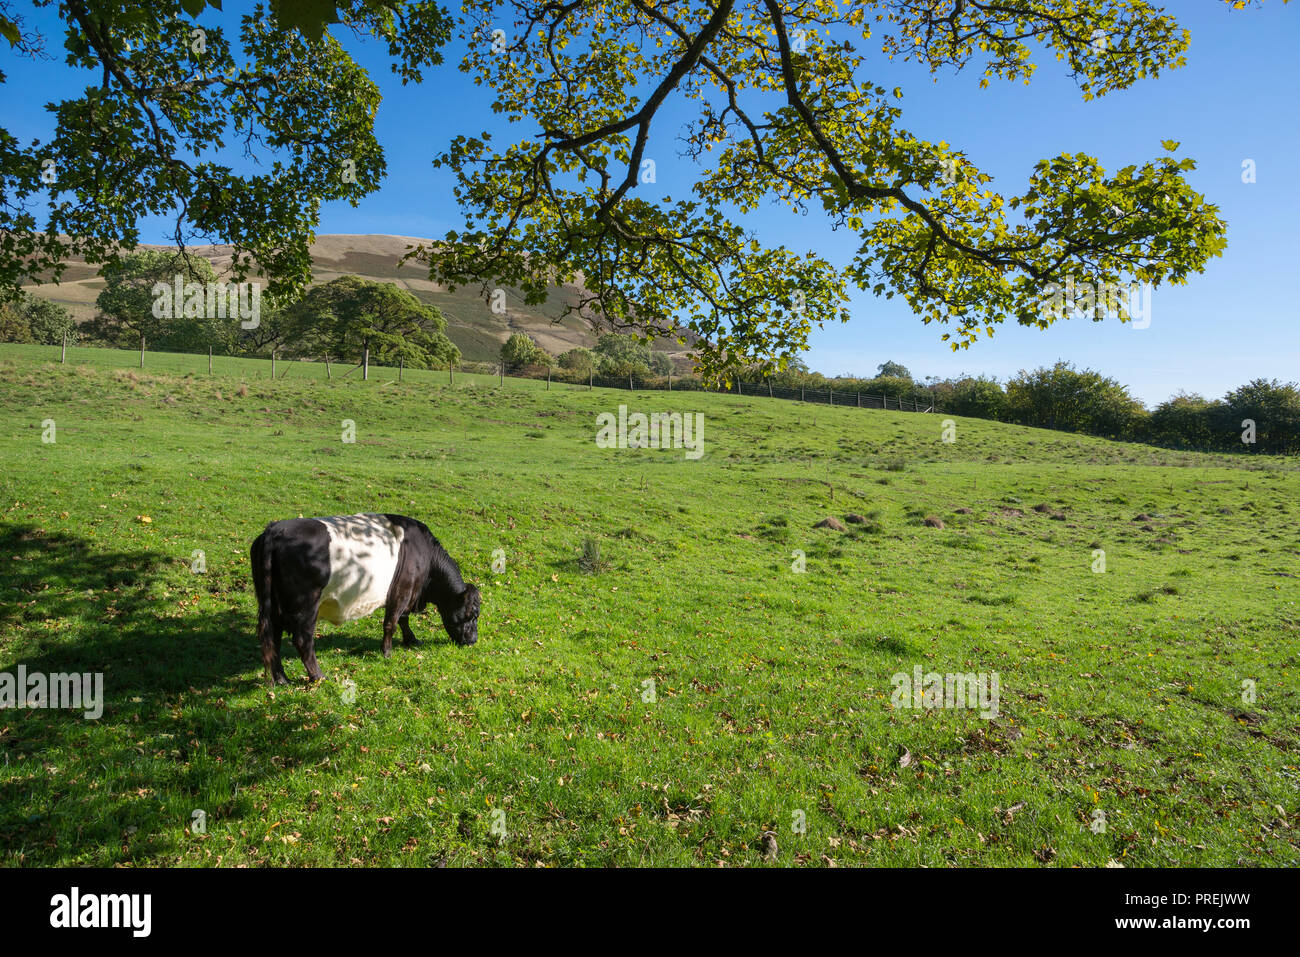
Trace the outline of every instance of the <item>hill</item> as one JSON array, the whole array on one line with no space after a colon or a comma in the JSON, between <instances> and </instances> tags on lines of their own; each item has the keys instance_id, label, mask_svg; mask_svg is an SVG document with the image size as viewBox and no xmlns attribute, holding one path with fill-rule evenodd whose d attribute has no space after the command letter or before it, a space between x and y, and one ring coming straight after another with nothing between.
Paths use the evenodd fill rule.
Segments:
<instances>
[{"instance_id":1,"label":"hill","mask_svg":"<svg viewBox=\"0 0 1300 957\"><path fill-rule=\"evenodd\" d=\"M426 268L413 263L397 265L409 245L431 242L417 238L385 235L319 235L312 247L314 282L324 282L348 274L402 286L427 303L439 308L448 321L448 334L467 360L497 361L501 344L515 331L528 334L553 356L572 348L594 346L596 335L589 320L575 315L560 320L565 304L576 304L582 287L569 285L556 287L545 305L529 306L518 290L506 288L506 308L504 314L494 314L477 286L450 290L429 280ZM97 267L87 265L80 257L70 258L61 283L26 287L30 293L66 306L80 323L93 315L95 299L104 286ZM193 253L209 260L220 276L231 262L231 246L190 246ZM684 357L684 351L674 343L662 343L656 347L672 355ZM142 248L165 249L171 247L142 244Z\"/></svg>"},{"instance_id":2,"label":"hill","mask_svg":"<svg viewBox=\"0 0 1300 957\"><path fill-rule=\"evenodd\" d=\"M148 356L77 348L63 367L50 347L0 346L0 556L0 672L103 672L106 704L98 721L46 710L6 710L0 720L0 863L86 865L766 864L799 865L1291 865L1300 861L1296 800L1300 699L1300 474L1293 460L1180 453L954 416L957 441L945 444L941 416L819 406L732 395L591 390L538 382L419 372L325 381L306 365L272 383L263 361L223 360L212 377L196 356ZM260 671L247 545L270 519L362 511L400 512L425 520L485 595L477 645L452 647L435 615L411 619L425 645L381 657L379 617L323 629L316 650L327 681L309 687L286 642L290 688L270 689ZM704 453L596 446L597 415L628 409L703 414ZM993 708L902 707L896 690L915 673L998 677Z\"/></svg>"}]
</instances>

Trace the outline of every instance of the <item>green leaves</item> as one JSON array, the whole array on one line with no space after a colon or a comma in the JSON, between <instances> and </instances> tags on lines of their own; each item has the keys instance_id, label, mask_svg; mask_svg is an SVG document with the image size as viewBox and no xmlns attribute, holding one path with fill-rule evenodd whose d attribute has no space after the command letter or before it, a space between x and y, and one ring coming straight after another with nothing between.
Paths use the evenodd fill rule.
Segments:
<instances>
[{"instance_id":1,"label":"green leaves","mask_svg":"<svg viewBox=\"0 0 1300 957\"><path fill-rule=\"evenodd\" d=\"M0 298L27 282L57 279L64 261L79 254L90 264L110 263L136 244L140 219L159 216L171 224L171 240L178 246L207 242L231 244L237 279L260 270L271 292L287 299L311 279L309 247L323 202L341 199L356 203L379 187L387 165L372 126L381 96L373 81L322 28L336 21L387 43L394 70L405 80L420 79L422 68L440 61L438 50L449 36L449 23L435 4L360 0L344 5L293 2L274 5L276 17L261 9L243 19L237 32L205 25L196 45L194 19L219 1L147 2L126 7L96 0L69 3L69 27L63 42L71 65L84 68L98 81L81 95L52 104L55 129L50 140L23 146L0 130L0 182L7 201L0 209Z\"/></svg>"},{"instance_id":2,"label":"green leaves","mask_svg":"<svg viewBox=\"0 0 1300 957\"><path fill-rule=\"evenodd\" d=\"M561 7L539 3L474 0L464 4L467 53L460 67L494 90L496 112L526 119L537 134L503 149L459 136L437 162L455 171L467 228L450 233L447 245L421 253L435 279L453 284L492 278L541 297L550 282L581 282L590 293L578 310L611 326L653 336L676 336L684 326L698 336L697 361L704 375L722 379L742 364L780 365L805 347L810 330L828 320L844 320L848 281L887 297L902 293L924 322L949 323L954 348L965 347L1010 316L1023 324L1047 325L1040 305L1047 287L1072 273L1095 283L1182 281L1224 247L1224 224L1182 177L1194 165L1170 157L1109 176L1091 156L1065 155L1038 164L1023 195L1002 196L968 156L948 144L920 139L900 126L902 90L869 82L864 60L842 36L873 20L883 53L958 71L973 63L987 79L1029 80L1040 49L1051 49L1090 98L1180 65L1188 37L1166 13L1137 0L1076 0L1066 10L1029 0L941 6L884 0L871 5L875 17L828 0L796 5L773 0L752 4L651 5L629 0ZM801 214L820 207L832 226L853 229L863 241L848 269L836 269L821 256L761 243L741 226L744 215L773 200ZM688 202L667 197L644 176L643 159L669 156L651 135L662 101L692 114L672 148L700 169ZM526 23L495 47L487 39L514 16Z\"/></svg>"},{"instance_id":3,"label":"green leaves","mask_svg":"<svg viewBox=\"0 0 1300 957\"><path fill-rule=\"evenodd\" d=\"M0 14L0 35L8 41L11 48L17 46L21 39L21 32L19 27L15 22Z\"/></svg>"},{"instance_id":4,"label":"green leaves","mask_svg":"<svg viewBox=\"0 0 1300 957\"><path fill-rule=\"evenodd\" d=\"M430 368L444 367L460 362L460 351L445 335L446 321L439 311L422 303L411 293L391 283L380 283L353 276L345 276L311 288L299 301L288 307L283 339L295 354L310 356L328 356L359 361L368 348L374 361L395 363L401 358L408 366Z\"/></svg>"}]
</instances>

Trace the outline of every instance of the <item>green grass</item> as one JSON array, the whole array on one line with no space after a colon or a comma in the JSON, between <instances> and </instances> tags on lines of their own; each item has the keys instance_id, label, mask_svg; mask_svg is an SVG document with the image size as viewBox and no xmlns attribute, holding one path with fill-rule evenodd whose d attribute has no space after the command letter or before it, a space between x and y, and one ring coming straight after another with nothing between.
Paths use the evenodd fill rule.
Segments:
<instances>
[{"instance_id":1,"label":"green grass","mask_svg":"<svg viewBox=\"0 0 1300 957\"><path fill-rule=\"evenodd\" d=\"M221 360L210 378L204 358L128 354L78 348L64 367L53 348L0 346L0 671L103 671L108 704L97 722L59 711L0 711L0 864L737 865L765 863L762 832L776 832L778 865L1296 865L1299 720L1300 473L1293 461L1180 453L962 418L944 445L940 416L824 407L722 394L594 391L524 381L419 373L327 380L306 363L271 383L264 362ZM426 521L485 594L478 645L452 647L434 616L415 623L425 645L381 658L379 617L323 629L316 648L328 680L308 687L297 657L285 658L294 687L271 690L260 670L246 548L268 520L359 511L398 511ZM618 407L703 412L705 454L595 447L596 415ZM1001 714L992 722L967 709L894 710L891 675L924 671L999 673ZM206 812L206 834L186 830L196 809ZM854 513L843 532L811 526ZM355 422L356 443L341 442L342 419ZM1105 550L1106 573L1092 572L1094 549ZM54 419L57 442L41 442L45 419ZM191 572L193 551L205 552L206 573ZM1104 834L1087 826L1104 811Z\"/></svg>"}]
</instances>

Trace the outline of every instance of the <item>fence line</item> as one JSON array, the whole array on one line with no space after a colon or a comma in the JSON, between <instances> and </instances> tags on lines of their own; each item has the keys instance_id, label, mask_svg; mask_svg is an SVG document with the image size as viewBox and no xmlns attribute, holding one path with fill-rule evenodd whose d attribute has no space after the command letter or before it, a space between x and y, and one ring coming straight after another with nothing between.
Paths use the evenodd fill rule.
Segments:
<instances>
[{"instance_id":1,"label":"fence line","mask_svg":"<svg viewBox=\"0 0 1300 957\"><path fill-rule=\"evenodd\" d=\"M776 399L834 406L913 412L945 412L932 401L895 395L863 393L858 391L780 386L765 380L758 382L738 380L727 386L710 387L693 378L676 378L672 375L647 379L631 375L624 377L599 377L589 372L586 388L688 392L697 391ZM283 379L297 363L323 361L326 379L333 380L331 357L301 357L285 361L273 351L269 359L263 357L227 356L245 362L268 362L272 381ZM541 381L541 367L536 367L533 375L507 374L503 363L487 363L470 360L466 365L492 368L490 372L460 369L468 374L490 375L504 388L506 378ZM360 362L344 371L340 379L361 371L363 380L369 380L370 357L367 349ZM146 344L142 336L139 351L139 366L145 368ZM179 352L163 352L158 354L203 358L202 354ZM65 337L60 353L60 363L67 363L68 347ZM399 360L396 382L404 381L404 361ZM206 358L209 375L213 370L213 350L209 348ZM575 388L583 388L583 382L558 379ZM448 367L448 383L454 385L454 367ZM546 368L546 389L550 388L552 369ZM285 366L283 373L277 374L277 363Z\"/></svg>"},{"instance_id":2,"label":"fence line","mask_svg":"<svg viewBox=\"0 0 1300 957\"><path fill-rule=\"evenodd\" d=\"M709 388L695 384L694 380L678 380L675 389L670 383L668 391L705 391L749 397L763 397L837 406L899 411L944 413L943 409L934 402L933 397L922 401L897 395L863 393L857 391L778 386L768 382L746 382L738 380L729 387ZM664 390L657 380L637 380L631 376L625 378L593 377L589 377L589 386L627 390L638 388L649 390Z\"/></svg>"}]
</instances>

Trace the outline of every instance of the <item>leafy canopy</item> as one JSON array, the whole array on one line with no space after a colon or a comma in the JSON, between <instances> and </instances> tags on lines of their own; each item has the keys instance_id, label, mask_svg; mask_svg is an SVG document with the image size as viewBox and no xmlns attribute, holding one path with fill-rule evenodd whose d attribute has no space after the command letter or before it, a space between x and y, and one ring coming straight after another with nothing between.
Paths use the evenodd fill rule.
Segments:
<instances>
[{"instance_id":1,"label":"leafy canopy","mask_svg":"<svg viewBox=\"0 0 1300 957\"><path fill-rule=\"evenodd\" d=\"M368 348L372 361L394 364L400 361L415 368L437 368L460 363L461 352L446 336L446 320L438 310L421 302L408 291L390 283L380 283L354 276L344 276L311 288L299 301L286 308L285 339L291 351L304 356L323 356L360 361Z\"/></svg>"},{"instance_id":2,"label":"leafy canopy","mask_svg":"<svg viewBox=\"0 0 1300 957\"><path fill-rule=\"evenodd\" d=\"M538 0L464 0L468 49L460 67L495 93L494 110L531 131L522 140L497 145L489 133L458 136L437 161L455 172L466 225L418 254L445 283L468 282L488 276L521 288L537 303L554 281L581 281L590 292L580 306L613 325L651 336L678 336L680 322L703 338L697 345L704 372L722 375L756 360L781 365L803 349L813 324L847 317L845 302L850 283L886 296L902 294L925 323L942 323L954 348L968 345L1008 318L1043 327L1055 319L1042 308L1052 283L1183 282L1223 249L1225 228L1215 208L1185 182L1195 164L1166 142L1166 155L1110 173L1085 153L1039 160L1019 193L1001 194L968 156L948 143L927 141L902 126L902 89L884 86L893 59L920 61L936 74L980 70L983 81L1029 81L1043 55L1060 60L1086 99L1106 94L1181 65L1189 37L1166 11L1140 0L999 0L877 0L757 0L553 2ZM862 241L849 267L838 269L819 253L763 243L743 226L744 215L771 201L801 213L820 208L833 227L856 231ZM652 161L683 151L701 170L689 195L667 196L654 182ZM692 113L684 129L665 129L664 108L672 99Z\"/></svg>"},{"instance_id":3,"label":"leafy canopy","mask_svg":"<svg viewBox=\"0 0 1300 957\"><path fill-rule=\"evenodd\" d=\"M436 161L454 171L465 223L442 242L412 251L434 278L451 285L488 281L517 286L538 304L554 282L574 282L589 292L570 307L645 337L691 337L704 373L722 377L747 364L785 365L804 348L814 325L849 318L845 305L851 284L888 297L902 294L924 322L941 324L953 348L966 347L1007 319L1042 327L1061 317L1042 308L1054 284L1183 283L1226 246L1218 209L1186 183L1194 164L1166 140L1162 156L1108 173L1097 158L1079 153L1042 158L1017 190L1003 193L960 148L913 135L902 123L902 89L889 85L890 60L919 61L936 75L978 71L982 83L1029 81L1044 58L1057 60L1088 100L1180 66L1190 38L1170 13L1144 0L753 0L463 0L456 24L433 3L396 0L279 0L242 18L237 37L194 21L214 0L150 0L125 6L104 0L63 0L67 62L90 72L83 95L50 105L58 126L50 142L26 144L0 129L0 295L50 270L70 251L100 263L135 244L142 216L172 215L178 244L197 237L235 245L237 269L263 267L277 295L298 290L309 279L308 245L323 201L358 201L378 186L385 160L372 131L379 89L327 30L330 24L384 41L401 81L419 80L457 29L466 52L460 67L494 92L494 112L526 128L524 138L497 146L488 133L455 135ZM852 261L840 268L818 252L763 242L743 225L747 213L772 201L800 214L815 210L861 239ZM688 194L672 197L654 184L653 161L683 150L700 172ZM15 55L39 56L44 43L5 2L0 27ZM690 113L684 129L669 128L662 115L669 103ZM231 152L245 149L263 165L237 170ZM42 182L45 159L54 163L54 182Z\"/></svg>"},{"instance_id":4,"label":"leafy canopy","mask_svg":"<svg viewBox=\"0 0 1300 957\"><path fill-rule=\"evenodd\" d=\"M78 338L72 314L64 307L56 303L24 293L9 301L0 301L0 341L8 342L56 345L64 341L75 342Z\"/></svg>"},{"instance_id":5,"label":"leafy canopy","mask_svg":"<svg viewBox=\"0 0 1300 957\"><path fill-rule=\"evenodd\" d=\"M62 0L64 66L84 69L89 84L79 96L48 105L55 123L51 139L24 144L0 127L0 298L14 295L21 284L57 278L67 255L81 255L90 263L112 262L139 242L138 222L154 215L171 222L172 240L179 246L208 242L234 245L236 279L259 267L269 278L269 292L280 296L301 289L310 279L309 247L323 201L357 201L377 188L386 168L383 151L374 135L374 118L381 96L374 81L321 26L331 20L387 43L393 70L404 82L420 80L423 69L441 62L438 50L450 36L450 23L437 3L360 0L337 4L309 2L257 4L234 31L192 19L204 10L204 0L154 0L125 4L104 0ZM47 38L26 28L24 18L7 2L0 4L0 34L9 39L10 55L49 59Z\"/></svg>"},{"instance_id":6,"label":"leafy canopy","mask_svg":"<svg viewBox=\"0 0 1300 957\"><path fill-rule=\"evenodd\" d=\"M511 334L501 348L500 354L507 368L514 369L529 365L550 365L551 358L531 337L524 333L517 332Z\"/></svg>"}]
</instances>

